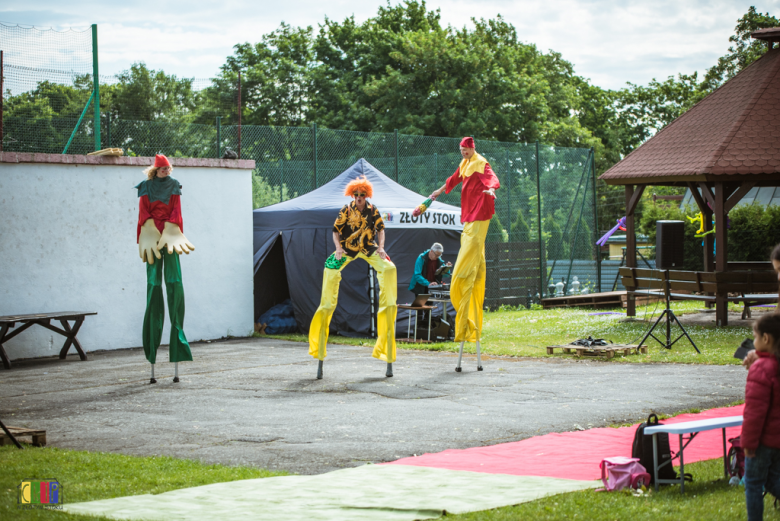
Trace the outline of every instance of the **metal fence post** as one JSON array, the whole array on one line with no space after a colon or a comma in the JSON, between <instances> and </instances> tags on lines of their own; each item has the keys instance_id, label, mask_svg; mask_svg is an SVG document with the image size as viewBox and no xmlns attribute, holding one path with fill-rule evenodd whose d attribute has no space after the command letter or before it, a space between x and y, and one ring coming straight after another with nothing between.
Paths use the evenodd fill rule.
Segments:
<instances>
[{"instance_id":1,"label":"metal fence post","mask_svg":"<svg viewBox=\"0 0 780 521\"><path fill-rule=\"evenodd\" d=\"M536 156L536 178L537 190L537 221L539 248L540 268L540 300L544 294L546 283L546 267L545 258L546 254L544 246L544 242L542 228L541 199L542 201L540 186L540 150L539 143L537 140L535 144Z\"/></svg>"},{"instance_id":2,"label":"metal fence post","mask_svg":"<svg viewBox=\"0 0 780 521\"><path fill-rule=\"evenodd\" d=\"M587 198L587 192L588 184L590 180L590 176L585 176L586 184L583 191L583 202L582 202L580 214L577 220L577 224L573 240L570 247L570 263L566 279L566 288L568 288L570 284L570 279L572 271L576 245L581 222L583 218L584 209ZM587 169L590 170L590 158L593 150L591 147L587 160Z\"/></svg>"},{"instance_id":3,"label":"metal fence post","mask_svg":"<svg viewBox=\"0 0 780 521\"><path fill-rule=\"evenodd\" d=\"M508 241L512 242L511 228L512 224L512 208L511 185L510 164L509 155L509 151L507 148L505 151L506 167L507 193L509 194L507 198L508 206L508 219L507 224L509 232L508 235Z\"/></svg>"},{"instance_id":4,"label":"metal fence post","mask_svg":"<svg viewBox=\"0 0 780 521\"><path fill-rule=\"evenodd\" d=\"M94 103L94 132L95 152L101 149L100 101L99 84L98 50L98 43L97 24L92 24L92 41L93 63L93 81Z\"/></svg>"},{"instance_id":5,"label":"metal fence post","mask_svg":"<svg viewBox=\"0 0 780 521\"><path fill-rule=\"evenodd\" d=\"M111 113L107 114L107 139L106 148L110 148L111 146L111 123L110 114Z\"/></svg>"},{"instance_id":6,"label":"metal fence post","mask_svg":"<svg viewBox=\"0 0 780 521\"><path fill-rule=\"evenodd\" d=\"M238 74L238 138L237 153L238 159L241 159L241 147L242 141L241 137L242 125L242 118L241 95L241 72L239 69Z\"/></svg>"},{"instance_id":7,"label":"metal fence post","mask_svg":"<svg viewBox=\"0 0 780 521\"><path fill-rule=\"evenodd\" d=\"M4 71L3 62L3 52L4 51L0 50L0 152L4 151L3 150L3 102L4 98L3 75Z\"/></svg>"},{"instance_id":8,"label":"metal fence post","mask_svg":"<svg viewBox=\"0 0 780 521\"><path fill-rule=\"evenodd\" d=\"M316 189L318 185L318 176L317 153L317 126L316 121L313 125L313 155L314 177L314 188Z\"/></svg>"},{"instance_id":9,"label":"metal fence post","mask_svg":"<svg viewBox=\"0 0 780 521\"><path fill-rule=\"evenodd\" d=\"M395 146L395 181L398 182L399 174L399 153L398 134L398 130L394 128Z\"/></svg>"},{"instance_id":10,"label":"metal fence post","mask_svg":"<svg viewBox=\"0 0 780 521\"><path fill-rule=\"evenodd\" d=\"M599 239L599 234L597 204L596 178L595 163L595 151L593 147L591 147L591 167L593 178L593 184L592 188L593 198L594 235L592 239L594 243ZM598 287L597 292L601 292L601 260L600 247L596 245L597 278Z\"/></svg>"},{"instance_id":11,"label":"metal fence post","mask_svg":"<svg viewBox=\"0 0 780 521\"><path fill-rule=\"evenodd\" d=\"M217 115L216 120L216 127L217 137L216 148L217 154L216 156L218 159L221 158L221 117Z\"/></svg>"}]
</instances>

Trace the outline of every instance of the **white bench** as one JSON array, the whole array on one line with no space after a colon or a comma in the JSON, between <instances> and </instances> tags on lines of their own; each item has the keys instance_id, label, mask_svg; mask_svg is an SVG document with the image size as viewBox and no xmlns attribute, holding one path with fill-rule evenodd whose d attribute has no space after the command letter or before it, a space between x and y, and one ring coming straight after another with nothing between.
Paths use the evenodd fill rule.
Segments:
<instances>
[{"instance_id":1,"label":"white bench","mask_svg":"<svg viewBox=\"0 0 780 521\"><path fill-rule=\"evenodd\" d=\"M724 462L724 474L728 479L728 468L726 438L726 428L730 427L741 426L743 422L743 416L733 416L727 417L668 424L646 427L643 433L653 436L653 459L655 482L655 488L657 492L659 483L680 484L682 494L684 490L684 449L696 436L700 432L718 429L722 429ZM673 460L679 457L680 469L679 480L657 479L659 467L658 462L657 437L658 433L678 434L679 438L680 450L675 456L660 466L671 465ZM684 437L685 433L689 435L686 442Z\"/></svg>"}]
</instances>

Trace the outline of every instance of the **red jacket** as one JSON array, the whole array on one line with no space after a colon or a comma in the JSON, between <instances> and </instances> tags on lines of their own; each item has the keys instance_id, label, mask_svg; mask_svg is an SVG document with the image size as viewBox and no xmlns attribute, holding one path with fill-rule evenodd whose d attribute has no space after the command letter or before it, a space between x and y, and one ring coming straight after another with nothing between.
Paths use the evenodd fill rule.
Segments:
<instances>
[{"instance_id":1,"label":"red jacket","mask_svg":"<svg viewBox=\"0 0 780 521\"><path fill-rule=\"evenodd\" d=\"M139 198L139 216L137 228L137 242L138 242L143 224L149 219L153 219L158 230L162 233L166 222L171 222L177 224L183 233L183 220L181 210L180 195L171 195L168 204L159 201L149 202L149 196L145 195Z\"/></svg>"},{"instance_id":2,"label":"red jacket","mask_svg":"<svg viewBox=\"0 0 780 521\"><path fill-rule=\"evenodd\" d=\"M460 174L460 167L446 181L445 193L449 193L459 184L463 182L461 197L461 223L490 220L495 212L495 198L482 192L490 188L500 189L500 182L487 162L483 173L475 173L464 179Z\"/></svg>"},{"instance_id":3,"label":"red jacket","mask_svg":"<svg viewBox=\"0 0 780 521\"><path fill-rule=\"evenodd\" d=\"M778 378L778 360L773 354L764 352L757 352L759 359L752 364L749 370L746 387L741 441L743 448L755 450L760 444L772 448L780 448L780 378Z\"/></svg>"}]
</instances>

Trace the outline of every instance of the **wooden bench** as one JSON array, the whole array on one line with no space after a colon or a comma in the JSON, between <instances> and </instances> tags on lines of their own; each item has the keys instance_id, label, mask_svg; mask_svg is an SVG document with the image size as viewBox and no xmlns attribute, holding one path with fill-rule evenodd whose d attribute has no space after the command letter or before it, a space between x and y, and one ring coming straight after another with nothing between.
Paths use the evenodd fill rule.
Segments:
<instances>
[{"instance_id":1,"label":"wooden bench","mask_svg":"<svg viewBox=\"0 0 780 521\"><path fill-rule=\"evenodd\" d=\"M716 272L705 272L645 269L621 267L619 271L623 285L627 288L629 295L666 295L668 276L669 297L673 300L697 300L707 302L739 302L744 304L743 319L750 315L750 306L778 302L778 283L777 276L773 271L759 270ZM720 325L727 325L726 319L722 319Z\"/></svg>"},{"instance_id":2,"label":"wooden bench","mask_svg":"<svg viewBox=\"0 0 780 521\"><path fill-rule=\"evenodd\" d=\"M11 368L11 362L3 347L4 343L36 324L40 325L66 337L66 340L59 354L59 359L65 359L71 346L75 347L81 360L87 360L87 356L76 336L86 316L98 314L95 312L61 312L53 313L0 316L0 357L6 370ZM63 329L51 324L51 320L58 320ZM18 323L22 325L13 331L9 332ZM73 320L73 327L67 322Z\"/></svg>"}]
</instances>

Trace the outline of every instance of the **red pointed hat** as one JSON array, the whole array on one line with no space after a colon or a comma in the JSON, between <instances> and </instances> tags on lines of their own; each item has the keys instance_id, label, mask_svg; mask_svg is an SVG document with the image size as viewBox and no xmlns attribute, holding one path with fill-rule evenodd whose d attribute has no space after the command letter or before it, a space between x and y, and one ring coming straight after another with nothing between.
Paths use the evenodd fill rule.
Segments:
<instances>
[{"instance_id":1,"label":"red pointed hat","mask_svg":"<svg viewBox=\"0 0 780 521\"><path fill-rule=\"evenodd\" d=\"M461 140L460 145L461 147L470 148L475 148L475 144L473 138L471 137L465 137Z\"/></svg>"},{"instance_id":2,"label":"red pointed hat","mask_svg":"<svg viewBox=\"0 0 780 521\"><path fill-rule=\"evenodd\" d=\"M155 157L154 167L158 168L163 167L170 167L171 165L169 161L166 156L161 154L157 154Z\"/></svg>"}]
</instances>

